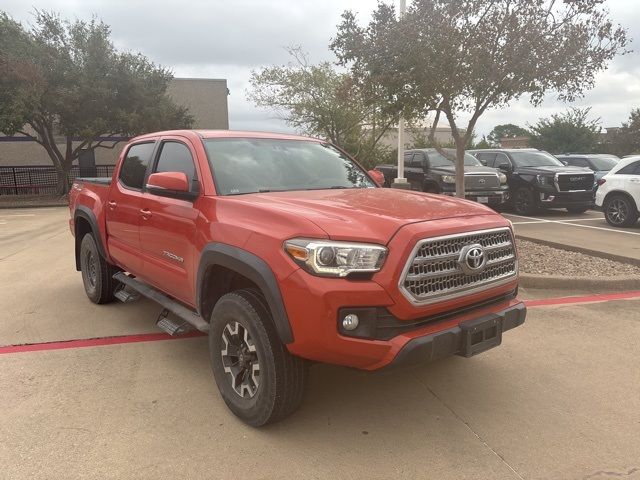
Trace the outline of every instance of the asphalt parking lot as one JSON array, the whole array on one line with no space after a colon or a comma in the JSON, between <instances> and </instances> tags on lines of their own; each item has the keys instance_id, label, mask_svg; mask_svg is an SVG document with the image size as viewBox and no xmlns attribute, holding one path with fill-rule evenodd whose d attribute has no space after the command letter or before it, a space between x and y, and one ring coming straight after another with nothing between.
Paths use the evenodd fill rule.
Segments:
<instances>
[{"instance_id":1,"label":"asphalt parking lot","mask_svg":"<svg viewBox=\"0 0 640 480\"><path fill-rule=\"evenodd\" d=\"M598 252L615 257L627 257L640 263L640 222L629 228L619 228L610 226L606 221L602 212L590 210L582 214L571 214L562 209L542 211L533 216L522 216L509 213L503 213L504 216L513 222L516 234L524 238L557 243L570 247Z\"/></svg>"},{"instance_id":2,"label":"asphalt parking lot","mask_svg":"<svg viewBox=\"0 0 640 480\"><path fill-rule=\"evenodd\" d=\"M68 209L0 210L0 345L24 345L15 349L0 347L0 479L151 478L341 478L528 479L640 479L640 357L638 353L640 292L622 301L575 291L523 291L530 307L526 325L505 334L502 346L472 359L451 358L435 364L373 374L325 365L313 366L308 392L301 409L284 422L258 430L246 426L229 414L211 379L205 337L166 340L153 325L161 307L145 300L132 304L93 305L86 299L79 274L74 269L72 238L67 228ZM584 235L593 229L556 224ZM511 217L519 230L538 223L520 223ZM580 224L600 225L585 218ZM582 296L568 301L558 297Z\"/></svg>"}]
</instances>

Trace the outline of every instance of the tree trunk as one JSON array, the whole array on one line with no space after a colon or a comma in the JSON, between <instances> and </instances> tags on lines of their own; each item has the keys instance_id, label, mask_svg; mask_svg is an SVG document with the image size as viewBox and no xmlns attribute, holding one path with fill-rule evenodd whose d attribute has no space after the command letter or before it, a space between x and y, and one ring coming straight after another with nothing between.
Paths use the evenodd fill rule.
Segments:
<instances>
[{"instance_id":1,"label":"tree trunk","mask_svg":"<svg viewBox=\"0 0 640 480\"><path fill-rule=\"evenodd\" d=\"M465 146L461 139L456 139L456 160L455 164L456 180L456 196L460 198L465 198L466 194L465 189L464 164Z\"/></svg>"},{"instance_id":2,"label":"tree trunk","mask_svg":"<svg viewBox=\"0 0 640 480\"><path fill-rule=\"evenodd\" d=\"M69 191L69 184L68 180L69 174L71 168L71 164L63 164L59 165L55 165L57 178L56 194L61 196L66 195Z\"/></svg>"}]
</instances>

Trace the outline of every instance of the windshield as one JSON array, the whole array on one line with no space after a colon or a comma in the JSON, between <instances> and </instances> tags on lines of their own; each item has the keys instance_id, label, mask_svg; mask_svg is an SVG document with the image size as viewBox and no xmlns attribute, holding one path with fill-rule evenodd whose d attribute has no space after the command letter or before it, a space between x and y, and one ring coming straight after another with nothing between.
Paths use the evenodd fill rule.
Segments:
<instances>
[{"instance_id":1,"label":"windshield","mask_svg":"<svg viewBox=\"0 0 640 480\"><path fill-rule=\"evenodd\" d=\"M428 151L429 162L431 167L449 167L454 163L447 158L436 151ZM465 153L464 160L464 166L482 166L482 163L469 153ZM452 149L445 149L444 151L454 157L456 156L456 152Z\"/></svg>"},{"instance_id":2,"label":"windshield","mask_svg":"<svg viewBox=\"0 0 640 480\"><path fill-rule=\"evenodd\" d=\"M536 151L524 151L520 152L511 152L511 156L517 167L525 167L530 166L534 167L541 166L564 166L564 164L548 153Z\"/></svg>"},{"instance_id":3,"label":"windshield","mask_svg":"<svg viewBox=\"0 0 640 480\"><path fill-rule=\"evenodd\" d=\"M374 184L363 170L338 150L330 145L311 141L244 138L231 138L227 139L206 139L204 142L212 169L217 189L220 195L230 195L274 191L356 188L375 188Z\"/></svg>"},{"instance_id":4,"label":"windshield","mask_svg":"<svg viewBox=\"0 0 640 480\"><path fill-rule=\"evenodd\" d=\"M596 157L591 157L590 159L596 171L609 171L618 163L619 159L614 156L600 156Z\"/></svg>"}]
</instances>

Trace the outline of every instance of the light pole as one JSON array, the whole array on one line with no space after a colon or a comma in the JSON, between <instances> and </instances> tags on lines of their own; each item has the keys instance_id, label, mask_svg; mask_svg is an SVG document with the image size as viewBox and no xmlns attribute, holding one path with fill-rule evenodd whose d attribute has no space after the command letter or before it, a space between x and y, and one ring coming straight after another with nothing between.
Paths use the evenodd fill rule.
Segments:
<instances>
[{"instance_id":1,"label":"light pole","mask_svg":"<svg viewBox=\"0 0 640 480\"><path fill-rule=\"evenodd\" d=\"M410 186L404 176L404 136L405 121L401 113L398 122L398 145L397 152L398 150L397 162L397 176L394 180L392 187L402 189L410 189ZM399 0L399 17L401 18L406 11L406 0Z\"/></svg>"}]
</instances>

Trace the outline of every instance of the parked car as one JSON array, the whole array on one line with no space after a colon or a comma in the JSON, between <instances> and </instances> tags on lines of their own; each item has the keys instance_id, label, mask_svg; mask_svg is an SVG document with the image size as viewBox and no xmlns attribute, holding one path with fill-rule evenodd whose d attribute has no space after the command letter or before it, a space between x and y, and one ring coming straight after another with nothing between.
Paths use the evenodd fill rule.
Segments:
<instances>
[{"instance_id":1,"label":"parked car","mask_svg":"<svg viewBox=\"0 0 640 480\"><path fill-rule=\"evenodd\" d=\"M568 153L570 154L555 155L563 164L571 166L584 167L588 168L593 171L595 175L596 185L598 180L611 170L620 160L620 158L614 155L608 154L580 154Z\"/></svg>"},{"instance_id":2,"label":"parked car","mask_svg":"<svg viewBox=\"0 0 640 480\"><path fill-rule=\"evenodd\" d=\"M610 225L618 227L628 227L634 225L639 218L640 198L640 155L621 159L599 182L599 187L596 193L596 205L602 207L606 220Z\"/></svg>"},{"instance_id":3,"label":"parked car","mask_svg":"<svg viewBox=\"0 0 640 480\"><path fill-rule=\"evenodd\" d=\"M594 173L587 168L566 166L551 154L534 149L487 149L469 151L484 164L500 169L507 175L507 182L511 191L512 207L517 214L524 215L531 215L541 208L565 208L571 213L581 213L594 206Z\"/></svg>"},{"instance_id":4,"label":"parked car","mask_svg":"<svg viewBox=\"0 0 640 480\"><path fill-rule=\"evenodd\" d=\"M287 135L225 131L174 131L146 134L125 145L111 179L76 179L70 194L70 228L75 238L76 269L80 271L87 297L98 305L117 299L128 302L144 294L164 307L157 324L171 335L192 327L208 333L211 366L220 394L232 412L250 425L258 426L289 416L301 403L309 359L371 371L395 364L432 361L453 354L469 357L501 344L503 333L524 323L527 308L517 299L518 263L511 223L484 205L422 193L377 187L363 168L340 150L321 140Z\"/></svg>"},{"instance_id":5,"label":"parked car","mask_svg":"<svg viewBox=\"0 0 640 480\"><path fill-rule=\"evenodd\" d=\"M436 149L414 149L405 151L405 177L412 190L455 196L455 167L453 161L439 153ZM509 200L509 190L506 184L507 180L506 175L495 169L484 166L472 155L466 154L464 160L466 198L492 206L499 206ZM384 174L385 180L385 186L390 186L397 176L397 165L378 165L376 169ZM455 157L455 152L451 149L444 149L448 153Z\"/></svg>"}]
</instances>

